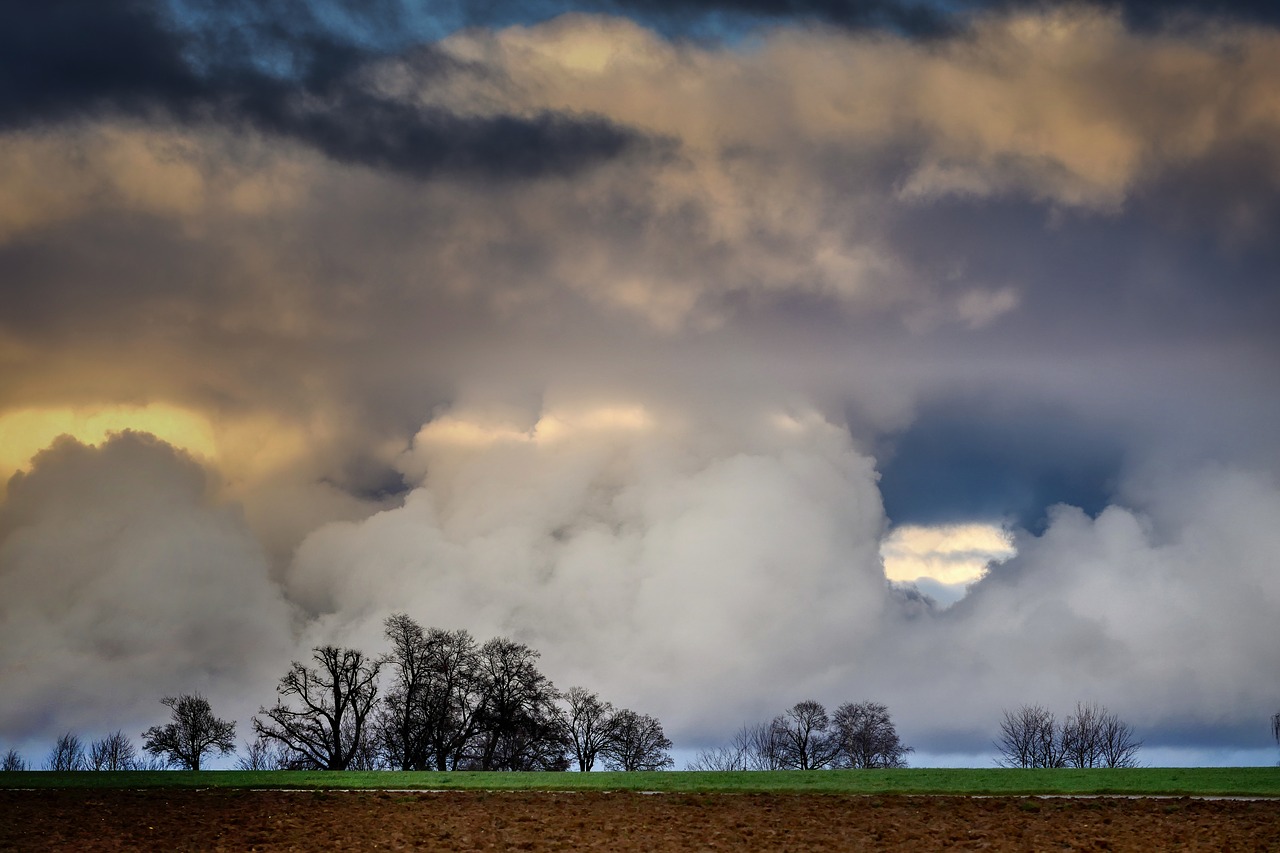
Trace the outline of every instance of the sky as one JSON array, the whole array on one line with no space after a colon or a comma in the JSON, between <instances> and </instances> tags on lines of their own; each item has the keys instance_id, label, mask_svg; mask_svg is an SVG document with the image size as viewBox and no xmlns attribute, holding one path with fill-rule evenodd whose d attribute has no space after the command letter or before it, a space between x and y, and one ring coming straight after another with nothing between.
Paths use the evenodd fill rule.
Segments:
<instances>
[{"instance_id":1,"label":"sky","mask_svg":"<svg viewBox=\"0 0 1280 853\"><path fill-rule=\"evenodd\" d=\"M136 734L166 718L161 697L199 691L245 735L291 661L328 642L380 653L386 615L529 643L550 679L657 717L685 755L804 700L885 702L917 763L989 765L1002 710L1037 702L1065 716L1079 701L1103 703L1136 728L1148 763L1274 763L1269 717L1280 710L1280 430L1280 16L1274 3L836 0L248 1L179 0L0 0L0 743L39 764L60 732Z\"/></svg>"}]
</instances>

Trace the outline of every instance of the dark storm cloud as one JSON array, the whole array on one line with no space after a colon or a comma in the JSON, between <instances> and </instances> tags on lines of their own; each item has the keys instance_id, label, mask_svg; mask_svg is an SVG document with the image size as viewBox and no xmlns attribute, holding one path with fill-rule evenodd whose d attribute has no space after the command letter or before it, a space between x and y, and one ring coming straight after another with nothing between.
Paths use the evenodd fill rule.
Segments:
<instances>
[{"instance_id":1,"label":"dark storm cloud","mask_svg":"<svg viewBox=\"0 0 1280 853\"><path fill-rule=\"evenodd\" d=\"M894 0L696 0L689 2L674 0L602 0L602 10L615 10L669 22L689 19L695 16L717 16L730 15L767 21L790 20L813 20L853 29L888 29L907 34L936 36L951 31L954 26L952 17L934 4Z\"/></svg>"},{"instance_id":2,"label":"dark storm cloud","mask_svg":"<svg viewBox=\"0 0 1280 853\"><path fill-rule=\"evenodd\" d=\"M1170 23L1189 23L1188 18L1217 18L1244 22L1274 24L1280 22L1280 7L1267 0L1122 0L1118 2L1102 0L1095 5L1105 8L1120 8L1131 24L1144 27L1164 25ZM1060 5L1068 5L1060 0Z\"/></svg>"},{"instance_id":3,"label":"dark storm cloud","mask_svg":"<svg viewBox=\"0 0 1280 853\"><path fill-rule=\"evenodd\" d=\"M192 72L182 57L182 41L165 27L157 3L147 0L106 3L89 0L55 0L43 4L8 0L0 5L0 126L11 128L46 121L55 121L102 109L141 111L157 103L172 107L188 105L211 94L209 86Z\"/></svg>"},{"instance_id":4,"label":"dark storm cloud","mask_svg":"<svg viewBox=\"0 0 1280 853\"><path fill-rule=\"evenodd\" d=\"M377 47L358 44L320 18L321 5L287 1L188 9L174 17L156 0L99 3L92 0L59 0L40 4L9 2L0 5L0 128L13 129L83 118L116 115L239 124L302 142L339 161L388 168L423 178L441 172L461 172L512 178L570 174L588 165L633 151L660 149L664 146L602 118L544 111L527 116L463 116L388 98L372 90L363 73L386 54ZM408 62L424 84L448 72L447 64L429 47L420 47ZM363 18L376 21L394 14L385 2Z\"/></svg>"},{"instance_id":5,"label":"dark storm cloud","mask_svg":"<svg viewBox=\"0 0 1280 853\"><path fill-rule=\"evenodd\" d=\"M702 38L733 37L755 24L820 23L853 30L884 30L914 37L935 38L965 30L967 19L974 14L1020 10L1039 12L1060 7L1118 10L1130 25L1145 29L1189 24L1209 18L1250 23L1280 23L1280 7L1265 0L691 0L545 0L533 4L514 0L475 0L456 4L458 22L473 25L499 26L514 22L531 23L571 11L587 11L630 16L673 35L694 35Z\"/></svg>"}]
</instances>

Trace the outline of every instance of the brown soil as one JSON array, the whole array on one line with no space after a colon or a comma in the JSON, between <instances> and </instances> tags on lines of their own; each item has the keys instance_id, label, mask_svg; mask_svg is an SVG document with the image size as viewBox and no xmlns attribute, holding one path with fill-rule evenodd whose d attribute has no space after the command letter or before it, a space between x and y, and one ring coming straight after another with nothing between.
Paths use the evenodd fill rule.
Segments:
<instances>
[{"instance_id":1,"label":"brown soil","mask_svg":"<svg viewBox=\"0 0 1280 853\"><path fill-rule=\"evenodd\" d=\"M973 849L996 850L1176 850L1251 851L1280 850L1280 801L1244 801L919 797L891 796L542 793L263 792L229 791L0 790L0 850L403 850L607 850L612 851L759 850L764 851Z\"/></svg>"}]
</instances>

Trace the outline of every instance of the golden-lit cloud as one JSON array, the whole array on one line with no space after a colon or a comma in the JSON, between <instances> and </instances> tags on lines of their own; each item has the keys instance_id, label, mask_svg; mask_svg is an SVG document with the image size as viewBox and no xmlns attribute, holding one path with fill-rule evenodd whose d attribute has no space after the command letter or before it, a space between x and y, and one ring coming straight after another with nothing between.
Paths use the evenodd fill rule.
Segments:
<instances>
[{"instance_id":1,"label":"golden-lit cloud","mask_svg":"<svg viewBox=\"0 0 1280 853\"><path fill-rule=\"evenodd\" d=\"M654 417L641 405L618 404L556 408L542 414L531 428L521 429L513 425L510 418L495 418L465 413L449 413L436 418L422 428L415 440L415 444L460 449L476 449L502 443L525 443L548 444L596 434L620 432L642 432L655 426Z\"/></svg>"},{"instance_id":2,"label":"golden-lit cloud","mask_svg":"<svg viewBox=\"0 0 1280 853\"><path fill-rule=\"evenodd\" d=\"M100 445L113 434L129 430L148 433L199 458L214 460L218 457L218 444L213 426L202 414L184 408L167 404L152 404L144 406L70 407L60 408L30 408L13 411L0 415L0 476L5 480L16 471L26 468L33 457L60 436L67 435L86 445Z\"/></svg>"},{"instance_id":3,"label":"golden-lit cloud","mask_svg":"<svg viewBox=\"0 0 1280 853\"><path fill-rule=\"evenodd\" d=\"M929 526L905 525L895 528L880 546L887 578L892 581L909 582L924 578L950 585L969 583L981 578L992 563L1004 562L1017 554L1010 533L1001 527L989 524L972 523L966 524Z\"/></svg>"}]
</instances>

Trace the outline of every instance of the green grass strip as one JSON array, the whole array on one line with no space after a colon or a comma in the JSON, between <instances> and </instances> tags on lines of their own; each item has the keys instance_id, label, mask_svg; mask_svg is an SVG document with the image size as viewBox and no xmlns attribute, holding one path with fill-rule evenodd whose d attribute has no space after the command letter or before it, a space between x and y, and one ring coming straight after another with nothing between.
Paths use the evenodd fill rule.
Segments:
<instances>
[{"instance_id":1,"label":"green grass strip","mask_svg":"<svg viewBox=\"0 0 1280 853\"><path fill-rule=\"evenodd\" d=\"M69 772L32 771L0 773L0 788L201 788L402 789L518 791L647 791L717 793L810 793L864 795L905 794L963 795L1172 795L1280 797L1280 767L1212 768L1055 769L1051 770L983 769L922 769L837 771L590 773L414 772L177 771Z\"/></svg>"}]
</instances>

